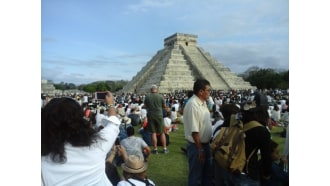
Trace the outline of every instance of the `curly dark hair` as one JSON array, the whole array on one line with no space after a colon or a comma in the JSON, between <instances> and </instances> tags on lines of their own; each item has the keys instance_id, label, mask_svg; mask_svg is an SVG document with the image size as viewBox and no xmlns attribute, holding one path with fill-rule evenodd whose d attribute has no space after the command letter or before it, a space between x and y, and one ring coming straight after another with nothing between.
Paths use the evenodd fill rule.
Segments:
<instances>
[{"instance_id":1,"label":"curly dark hair","mask_svg":"<svg viewBox=\"0 0 330 186\"><path fill-rule=\"evenodd\" d=\"M51 155L52 161L59 163L64 163L66 160L65 147L64 147L66 143L70 143L72 146L81 147L85 146L89 146L95 142L99 139L101 139L98 134L94 129L90 127L89 123L84 118L84 114L83 109L78 102L71 98L67 97L61 98L54 98L42 109L41 114L41 156Z\"/></svg>"}]
</instances>

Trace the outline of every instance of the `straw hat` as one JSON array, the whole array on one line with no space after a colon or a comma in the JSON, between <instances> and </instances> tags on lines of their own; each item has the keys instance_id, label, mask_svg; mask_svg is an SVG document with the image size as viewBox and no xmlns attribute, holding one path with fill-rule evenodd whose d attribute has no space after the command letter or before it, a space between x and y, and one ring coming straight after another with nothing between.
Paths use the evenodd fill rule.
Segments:
<instances>
[{"instance_id":1,"label":"straw hat","mask_svg":"<svg viewBox=\"0 0 330 186\"><path fill-rule=\"evenodd\" d=\"M125 115L122 119L122 123L123 122L127 124L131 124L131 118L130 118L126 116Z\"/></svg>"},{"instance_id":2,"label":"straw hat","mask_svg":"<svg viewBox=\"0 0 330 186\"><path fill-rule=\"evenodd\" d=\"M148 164L144 162L143 158L137 155L129 155L127 159L121 166L123 170L129 173L140 173L146 171L147 169Z\"/></svg>"}]
</instances>

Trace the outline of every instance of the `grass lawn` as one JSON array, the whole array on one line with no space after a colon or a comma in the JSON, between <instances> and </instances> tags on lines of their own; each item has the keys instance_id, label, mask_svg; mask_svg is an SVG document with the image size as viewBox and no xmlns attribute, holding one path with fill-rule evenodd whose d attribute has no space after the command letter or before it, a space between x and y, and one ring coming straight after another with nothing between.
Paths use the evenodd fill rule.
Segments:
<instances>
[{"instance_id":1,"label":"grass lawn","mask_svg":"<svg viewBox=\"0 0 330 186\"><path fill-rule=\"evenodd\" d=\"M158 147L159 153L158 155L151 154L148 163L148 167L147 174L150 179L154 181L157 186L187 186L188 168L188 161L186 155L182 152L180 148L186 146L186 142L184 138L184 133L183 124L178 124L179 130L175 132L170 132L170 143L168 147L170 153L166 154L162 154L162 147ZM280 133L283 129L279 127L273 127L272 132L271 130L272 135L272 139L279 144L280 152L283 152L284 143L286 138L280 137ZM140 126L135 126L136 132ZM141 136L140 134L136 134L136 136ZM120 167L118 170L122 173Z\"/></svg>"}]
</instances>

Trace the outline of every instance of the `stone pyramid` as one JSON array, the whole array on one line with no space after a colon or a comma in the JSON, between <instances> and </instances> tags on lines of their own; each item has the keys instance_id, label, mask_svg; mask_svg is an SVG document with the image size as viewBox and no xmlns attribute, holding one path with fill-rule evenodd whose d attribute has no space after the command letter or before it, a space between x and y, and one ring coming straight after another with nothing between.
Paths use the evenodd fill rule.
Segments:
<instances>
[{"instance_id":1,"label":"stone pyramid","mask_svg":"<svg viewBox=\"0 0 330 186\"><path fill-rule=\"evenodd\" d=\"M209 53L204 51L202 48L197 46L197 35L178 33L176 33L164 39L164 48L158 51L153 57L132 79L126 86L124 86L121 92L128 92L141 94L142 93L149 93L151 85L156 84L159 88L159 93L170 93L176 90L192 90L194 81L198 78L205 78L210 82L212 89L223 90L231 90L256 89L256 87L251 86L250 83L245 81L236 75L210 55Z\"/></svg>"}]
</instances>

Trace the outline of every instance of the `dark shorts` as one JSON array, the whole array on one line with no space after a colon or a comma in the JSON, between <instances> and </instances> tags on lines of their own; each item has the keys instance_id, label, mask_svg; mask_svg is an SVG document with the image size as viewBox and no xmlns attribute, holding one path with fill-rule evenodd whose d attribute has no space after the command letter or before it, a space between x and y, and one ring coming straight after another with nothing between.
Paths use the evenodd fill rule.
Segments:
<instances>
[{"instance_id":1,"label":"dark shorts","mask_svg":"<svg viewBox=\"0 0 330 186\"><path fill-rule=\"evenodd\" d=\"M150 115L148 116L147 117L147 125L146 130L153 133L164 133L164 120L162 116L156 116Z\"/></svg>"}]
</instances>

